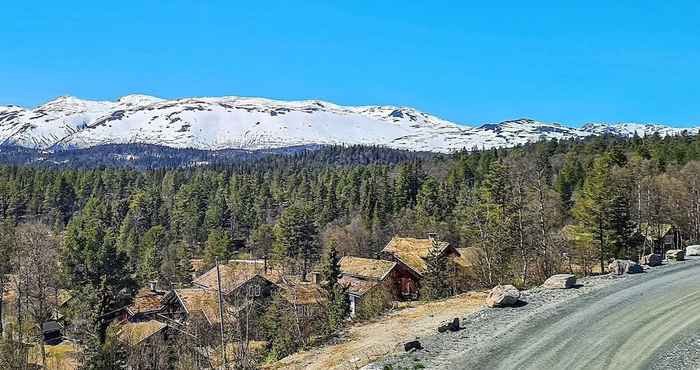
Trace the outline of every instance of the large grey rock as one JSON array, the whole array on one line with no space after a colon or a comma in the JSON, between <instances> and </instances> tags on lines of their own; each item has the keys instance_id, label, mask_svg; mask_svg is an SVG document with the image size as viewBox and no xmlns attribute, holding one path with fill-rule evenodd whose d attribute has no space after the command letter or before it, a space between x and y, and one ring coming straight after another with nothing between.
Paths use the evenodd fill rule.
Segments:
<instances>
[{"instance_id":1,"label":"large grey rock","mask_svg":"<svg viewBox=\"0 0 700 370\"><path fill-rule=\"evenodd\" d=\"M487 298L487 305L491 307L503 307L515 305L518 301L520 297L520 293L517 288L512 285L498 285L491 290Z\"/></svg>"},{"instance_id":2,"label":"large grey rock","mask_svg":"<svg viewBox=\"0 0 700 370\"><path fill-rule=\"evenodd\" d=\"M629 260L614 260L609 264L608 268L608 272L614 275L621 275L625 273L631 274L643 272L642 266L633 261Z\"/></svg>"},{"instance_id":3,"label":"large grey rock","mask_svg":"<svg viewBox=\"0 0 700 370\"><path fill-rule=\"evenodd\" d=\"M691 245L686 248L686 252L685 255L688 256L700 256L700 245Z\"/></svg>"},{"instance_id":4,"label":"large grey rock","mask_svg":"<svg viewBox=\"0 0 700 370\"><path fill-rule=\"evenodd\" d=\"M677 249L675 250L668 250L666 253L666 259L669 260L679 261L683 261L685 257L685 253L683 250Z\"/></svg>"},{"instance_id":5,"label":"large grey rock","mask_svg":"<svg viewBox=\"0 0 700 370\"><path fill-rule=\"evenodd\" d=\"M657 254L647 254L649 255L642 256L640 263L651 267L660 266L662 263L663 258L661 255Z\"/></svg>"},{"instance_id":6,"label":"large grey rock","mask_svg":"<svg viewBox=\"0 0 700 370\"><path fill-rule=\"evenodd\" d=\"M568 289L574 287L576 284L576 276L572 274L557 274L550 277L544 282L543 287L549 289Z\"/></svg>"}]
</instances>

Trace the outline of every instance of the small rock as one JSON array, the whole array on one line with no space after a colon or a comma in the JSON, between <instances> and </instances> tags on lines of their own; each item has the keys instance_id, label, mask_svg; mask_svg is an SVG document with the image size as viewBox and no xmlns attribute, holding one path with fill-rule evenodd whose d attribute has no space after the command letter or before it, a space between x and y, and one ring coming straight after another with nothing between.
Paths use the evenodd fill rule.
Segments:
<instances>
[{"instance_id":1,"label":"small rock","mask_svg":"<svg viewBox=\"0 0 700 370\"><path fill-rule=\"evenodd\" d=\"M647 254L649 255L642 256L640 263L644 265L646 265L650 267L660 266L662 263L663 258L661 255L657 254Z\"/></svg>"},{"instance_id":2,"label":"small rock","mask_svg":"<svg viewBox=\"0 0 700 370\"><path fill-rule=\"evenodd\" d=\"M491 290L488 296L487 301L487 305L491 307L502 307L511 306L517 303L520 297L520 293L517 288L512 285L498 285Z\"/></svg>"},{"instance_id":3,"label":"small rock","mask_svg":"<svg viewBox=\"0 0 700 370\"><path fill-rule=\"evenodd\" d=\"M609 264L608 268L608 272L613 275L621 275L625 273L632 274L639 273L643 272L642 266L633 261L629 260L614 260Z\"/></svg>"},{"instance_id":4,"label":"small rock","mask_svg":"<svg viewBox=\"0 0 700 370\"><path fill-rule=\"evenodd\" d=\"M688 256L700 256L700 245L691 245L686 248L686 252L685 255Z\"/></svg>"},{"instance_id":5,"label":"small rock","mask_svg":"<svg viewBox=\"0 0 700 370\"><path fill-rule=\"evenodd\" d=\"M543 287L547 289L568 289L574 287L576 284L576 276L572 274L557 274L550 277L544 282Z\"/></svg>"},{"instance_id":6,"label":"small rock","mask_svg":"<svg viewBox=\"0 0 700 370\"><path fill-rule=\"evenodd\" d=\"M404 344L404 348L405 352L409 352L415 350L415 351L422 350L423 348L421 344L418 340L413 340L415 341L411 341Z\"/></svg>"},{"instance_id":7,"label":"small rock","mask_svg":"<svg viewBox=\"0 0 700 370\"><path fill-rule=\"evenodd\" d=\"M670 260L679 261L683 261L685 257L685 253L683 250L677 249L675 250L668 250L666 253L666 259Z\"/></svg>"},{"instance_id":8,"label":"small rock","mask_svg":"<svg viewBox=\"0 0 700 370\"><path fill-rule=\"evenodd\" d=\"M452 322L449 324L448 328L451 332L455 332L461 330L459 318L454 318Z\"/></svg>"}]
</instances>

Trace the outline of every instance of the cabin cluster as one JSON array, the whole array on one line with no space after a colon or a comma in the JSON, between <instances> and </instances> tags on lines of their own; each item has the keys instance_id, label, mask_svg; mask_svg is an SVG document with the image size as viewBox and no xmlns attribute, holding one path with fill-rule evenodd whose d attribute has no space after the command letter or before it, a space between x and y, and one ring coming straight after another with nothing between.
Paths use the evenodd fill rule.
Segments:
<instances>
[{"instance_id":1,"label":"cabin cluster","mask_svg":"<svg viewBox=\"0 0 700 370\"><path fill-rule=\"evenodd\" d=\"M306 335L312 333L327 300L326 292L322 287L318 272L312 272L308 280L297 277L290 277L271 267L263 260L231 260L195 276L190 287L163 291L152 285L139 291L132 304L122 309L114 317L120 339L132 345L142 345L156 338L165 338L175 332L193 333L192 325L203 325L205 333L217 333L222 321L244 328L245 336L250 340L262 339L260 318L272 302L272 297L278 295L296 314ZM439 254L451 261L449 265L456 277L467 273L470 269L469 257L474 255L467 249L455 248L446 242L438 241L432 235L425 239L394 237L381 252L381 260L349 256L342 257L339 262L341 274L338 283L346 289L350 306L350 317L369 318L384 310L396 301L419 299L421 282L427 269L427 258L434 245L438 246ZM192 260L194 268L201 267L199 260ZM454 293L461 291L460 287L454 286ZM235 323L245 317L245 323Z\"/></svg>"},{"instance_id":2,"label":"cabin cluster","mask_svg":"<svg viewBox=\"0 0 700 370\"><path fill-rule=\"evenodd\" d=\"M263 335L260 319L271 303L274 295L278 295L287 307L295 312L301 323L301 327L310 332L314 329L315 323L312 319L322 308L327 299L314 273L310 282L298 278L285 276L278 271L269 267L265 260L230 260L204 272L193 280L190 287L165 290L159 290L155 284L139 291L130 305L120 310L113 320L119 338L133 346L147 345L152 342L168 338L179 333L197 334L215 341L222 323L240 330L247 340L254 341L262 339Z\"/></svg>"},{"instance_id":3,"label":"cabin cluster","mask_svg":"<svg viewBox=\"0 0 700 370\"><path fill-rule=\"evenodd\" d=\"M346 256L341 259L340 264L342 276L339 282L348 287L351 316L367 317L394 301L419 299L421 282L428 269L428 257L435 244L438 248L438 254L449 261L452 293L458 293L468 288L460 283L472 274L472 266L477 254L472 248L457 248L444 241L438 241L433 233L427 238L423 239L399 237L393 237L380 253L380 259L371 259Z\"/></svg>"},{"instance_id":4,"label":"cabin cluster","mask_svg":"<svg viewBox=\"0 0 700 370\"><path fill-rule=\"evenodd\" d=\"M303 277L286 275L263 260L235 259L207 269L201 260L192 260L193 269L200 272L193 274L192 283L186 287L164 289L154 282L139 290L130 304L106 315L102 319L110 322L116 336L123 342L131 346L144 348L183 334L201 336L202 342L210 342L215 347L222 325L235 329L250 342L261 341L264 337L262 318L273 303L284 305L285 312L293 312L301 330L300 334L310 336L319 331L328 298L317 271ZM468 273L471 266L469 262L476 255L468 249L453 248L449 243L435 240L434 235L424 239L394 237L381 252L379 259L344 256L339 261L341 275L338 283L346 289L352 318L364 319L373 317L397 301L419 299L422 280L427 269L427 259L432 248L437 245L440 255L448 258L454 277ZM65 334L61 315L57 311L53 318L42 325L45 343L59 343ZM67 291L56 291L55 298L61 307L71 299ZM12 302L11 289L5 289L6 302ZM466 286L455 285L454 293L465 290Z\"/></svg>"}]
</instances>

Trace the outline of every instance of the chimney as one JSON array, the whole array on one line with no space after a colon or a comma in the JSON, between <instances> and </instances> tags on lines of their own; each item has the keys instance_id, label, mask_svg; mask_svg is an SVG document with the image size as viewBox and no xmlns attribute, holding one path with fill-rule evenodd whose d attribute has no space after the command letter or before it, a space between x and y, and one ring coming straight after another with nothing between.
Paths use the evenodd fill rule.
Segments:
<instances>
[{"instance_id":1,"label":"chimney","mask_svg":"<svg viewBox=\"0 0 700 370\"><path fill-rule=\"evenodd\" d=\"M151 281L149 281L149 288L152 292L156 292L157 290L157 281L153 280Z\"/></svg>"},{"instance_id":2,"label":"chimney","mask_svg":"<svg viewBox=\"0 0 700 370\"><path fill-rule=\"evenodd\" d=\"M320 272L319 272L314 271L310 273L311 277L311 282L314 284L320 284Z\"/></svg>"},{"instance_id":3,"label":"chimney","mask_svg":"<svg viewBox=\"0 0 700 370\"><path fill-rule=\"evenodd\" d=\"M433 240L438 240L438 234L434 232L430 232L432 233L428 233L428 239L432 241Z\"/></svg>"}]
</instances>

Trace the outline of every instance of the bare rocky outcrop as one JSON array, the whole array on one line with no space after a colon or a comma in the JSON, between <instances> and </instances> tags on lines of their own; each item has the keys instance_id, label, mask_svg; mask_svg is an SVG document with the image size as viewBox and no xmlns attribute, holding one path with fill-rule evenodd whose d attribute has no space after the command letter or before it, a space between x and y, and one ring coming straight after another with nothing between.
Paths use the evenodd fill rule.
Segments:
<instances>
[{"instance_id":1,"label":"bare rocky outcrop","mask_svg":"<svg viewBox=\"0 0 700 370\"><path fill-rule=\"evenodd\" d=\"M691 245L686 248L686 252L685 255L688 256L700 256L700 245Z\"/></svg>"},{"instance_id":2,"label":"bare rocky outcrop","mask_svg":"<svg viewBox=\"0 0 700 370\"><path fill-rule=\"evenodd\" d=\"M629 260L613 260L608 266L608 272L613 275L632 274L639 273L643 272L642 266L633 261Z\"/></svg>"},{"instance_id":3,"label":"bare rocky outcrop","mask_svg":"<svg viewBox=\"0 0 700 370\"><path fill-rule=\"evenodd\" d=\"M679 249L674 249L676 250L668 250L666 253L666 259L668 260L679 261L683 261L685 258L685 253L684 251Z\"/></svg>"},{"instance_id":4,"label":"bare rocky outcrop","mask_svg":"<svg viewBox=\"0 0 700 370\"><path fill-rule=\"evenodd\" d=\"M515 305L518 301L520 297L520 293L517 288L512 285L498 285L491 290L487 299L487 305L490 307L504 307L511 306Z\"/></svg>"},{"instance_id":5,"label":"bare rocky outcrop","mask_svg":"<svg viewBox=\"0 0 700 370\"><path fill-rule=\"evenodd\" d=\"M544 282L543 287L547 289L568 289L574 287L576 284L576 276L572 274L557 274L550 277Z\"/></svg>"},{"instance_id":6,"label":"bare rocky outcrop","mask_svg":"<svg viewBox=\"0 0 700 370\"><path fill-rule=\"evenodd\" d=\"M642 256L640 263L647 266L652 267L660 266L662 263L663 258L661 255L657 254L647 254L649 255Z\"/></svg>"}]
</instances>

